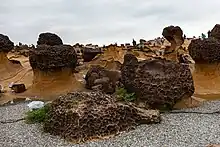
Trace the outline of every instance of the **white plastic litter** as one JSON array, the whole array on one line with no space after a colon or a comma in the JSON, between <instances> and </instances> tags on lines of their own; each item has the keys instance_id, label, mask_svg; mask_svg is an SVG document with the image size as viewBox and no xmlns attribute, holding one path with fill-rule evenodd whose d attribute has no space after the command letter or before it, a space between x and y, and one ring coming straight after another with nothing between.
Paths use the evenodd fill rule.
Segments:
<instances>
[{"instance_id":1,"label":"white plastic litter","mask_svg":"<svg viewBox=\"0 0 220 147\"><path fill-rule=\"evenodd\" d=\"M45 103L41 101L34 101L30 102L27 106L32 110L39 109L43 107L44 107Z\"/></svg>"}]
</instances>

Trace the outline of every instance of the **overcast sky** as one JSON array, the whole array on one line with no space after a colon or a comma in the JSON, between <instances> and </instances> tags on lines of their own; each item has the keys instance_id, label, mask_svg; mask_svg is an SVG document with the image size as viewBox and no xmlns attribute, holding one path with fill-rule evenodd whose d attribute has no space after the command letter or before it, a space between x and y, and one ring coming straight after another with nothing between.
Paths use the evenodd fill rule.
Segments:
<instances>
[{"instance_id":1,"label":"overcast sky","mask_svg":"<svg viewBox=\"0 0 220 147\"><path fill-rule=\"evenodd\" d=\"M161 36L162 30L165 26L174 25L179 25L187 36L199 36L202 32L207 33L208 30L213 28L216 23L220 23L220 0L0 0L0 32L9 36L11 40L17 44L19 42L31 44L36 44L39 33L44 32L53 32L57 34L62 38L64 43L71 44L75 44L76 42L83 43L106 44L118 42L119 43L131 42L133 37L137 40L143 38L147 40L156 38Z\"/></svg>"}]
</instances>

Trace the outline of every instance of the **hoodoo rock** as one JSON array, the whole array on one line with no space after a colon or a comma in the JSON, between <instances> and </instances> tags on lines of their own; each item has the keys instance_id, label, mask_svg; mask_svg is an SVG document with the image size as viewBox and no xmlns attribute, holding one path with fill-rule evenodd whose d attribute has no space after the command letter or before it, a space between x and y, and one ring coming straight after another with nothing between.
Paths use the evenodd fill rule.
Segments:
<instances>
[{"instance_id":1,"label":"hoodoo rock","mask_svg":"<svg viewBox=\"0 0 220 147\"><path fill-rule=\"evenodd\" d=\"M216 62L219 63L220 61L220 43L217 39L213 38L207 38L202 40L200 39L192 40L188 48L190 56L191 56L196 63L212 63Z\"/></svg>"},{"instance_id":2,"label":"hoodoo rock","mask_svg":"<svg viewBox=\"0 0 220 147\"><path fill-rule=\"evenodd\" d=\"M111 94L115 92L115 89L118 84L119 84L121 76L121 73L118 71L108 70L98 65L96 66L92 66L88 72L87 73L85 78L86 82L86 88L89 89L101 91L106 93Z\"/></svg>"},{"instance_id":3,"label":"hoodoo rock","mask_svg":"<svg viewBox=\"0 0 220 147\"><path fill-rule=\"evenodd\" d=\"M128 105L115 102L115 98L109 95L104 94L99 92L75 92L65 95L61 96L57 99L51 103L50 108L48 115L48 119L44 122L44 131L49 133L53 135L57 135L62 137L70 141L75 142L84 142L93 139L100 139L103 137L111 135L115 135L123 131L128 131L140 124L145 124L160 123L160 116L159 111L155 110L144 110L136 107L132 105Z\"/></svg>"},{"instance_id":4,"label":"hoodoo rock","mask_svg":"<svg viewBox=\"0 0 220 147\"><path fill-rule=\"evenodd\" d=\"M216 38L216 39L220 40L220 24L216 24L212 30L211 29L210 37Z\"/></svg>"},{"instance_id":5,"label":"hoodoo rock","mask_svg":"<svg viewBox=\"0 0 220 147\"><path fill-rule=\"evenodd\" d=\"M0 52L4 52L7 53L13 49L14 48L14 44L9 38L9 37L2 34L0 34Z\"/></svg>"},{"instance_id":6,"label":"hoodoo rock","mask_svg":"<svg viewBox=\"0 0 220 147\"><path fill-rule=\"evenodd\" d=\"M171 61L161 59L147 60L138 62L137 58L131 54L126 54L124 58L124 62L122 68L122 82L127 90L130 92L134 92L137 96L137 100L144 102L152 108L156 108L160 109L164 107L172 109L175 104L184 98L188 98L193 95L194 91L194 85L191 73L188 65L178 63Z\"/></svg>"},{"instance_id":7,"label":"hoodoo rock","mask_svg":"<svg viewBox=\"0 0 220 147\"><path fill-rule=\"evenodd\" d=\"M102 53L101 49L99 48L94 49L92 48L85 47L83 50L83 55L82 56L84 60L84 62L87 62L92 61L93 58L97 55Z\"/></svg>"},{"instance_id":8,"label":"hoodoo rock","mask_svg":"<svg viewBox=\"0 0 220 147\"><path fill-rule=\"evenodd\" d=\"M162 34L166 40L167 39L171 44L170 52L171 51L173 51L179 47L184 43L183 33L182 29L178 26L169 26L165 28L164 27Z\"/></svg>"},{"instance_id":9,"label":"hoodoo rock","mask_svg":"<svg viewBox=\"0 0 220 147\"><path fill-rule=\"evenodd\" d=\"M50 46L59 45L63 45L62 39L57 35L52 33L46 32L48 33L41 33L39 36L37 43L39 45L44 45L42 44L47 45L52 45Z\"/></svg>"},{"instance_id":10,"label":"hoodoo rock","mask_svg":"<svg viewBox=\"0 0 220 147\"><path fill-rule=\"evenodd\" d=\"M31 89L32 93L36 93L42 95L44 94L47 95L58 93L62 93L68 91L72 91L78 88L79 84L77 80L76 80L73 72L76 66L77 62L77 56L74 49L69 45L57 45L53 46L45 45L38 45L36 49L30 50L29 57L30 64L33 70L34 75L33 84Z\"/></svg>"}]
</instances>

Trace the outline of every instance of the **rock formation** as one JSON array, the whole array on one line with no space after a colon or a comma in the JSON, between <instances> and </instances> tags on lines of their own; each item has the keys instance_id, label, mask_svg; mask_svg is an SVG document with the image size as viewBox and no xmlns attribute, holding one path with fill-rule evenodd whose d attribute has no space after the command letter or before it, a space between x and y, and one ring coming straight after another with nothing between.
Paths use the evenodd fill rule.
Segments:
<instances>
[{"instance_id":1,"label":"rock formation","mask_svg":"<svg viewBox=\"0 0 220 147\"><path fill-rule=\"evenodd\" d=\"M212 30L211 31L209 37L212 37L217 39L220 40L220 24L216 24Z\"/></svg>"},{"instance_id":2,"label":"rock formation","mask_svg":"<svg viewBox=\"0 0 220 147\"><path fill-rule=\"evenodd\" d=\"M220 62L220 43L217 39L213 38L209 38L205 39L202 39L204 40L198 39L192 40L188 48L190 56L191 56L196 63L209 63Z\"/></svg>"},{"instance_id":3,"label":"rock formation","mask_svg":"<svg viewBox=\"0 0 220 147\"><path fill-rule=\"evenodd\" d=\"M88 92L76 92L74 93L70 93L66 95L61 96L56 100L51 103L48 118L44 124L44 131L49 133L53 135L58 135L70 141L75 142L84 142L93 139L99 139L103 137L111 135L115 135L122 131L127 131L131 129L140 124L145 124L160 123L160 115L158 111L154 110L144 110L131 105L116 103L114 97L102 93L96 92L86 93Z\"/></svg>"},{"instance_id":4,"label":"rock formation","mask_svg":"<svg viewBox=\"0 0 220 147\"><path fill-rule=\"evenodd\" d=\"M122 68L122 82L127 90L130 92L134 92L137 96L137 100L144 102L152 108L156 108L160 109L164 107L172 109L176 103L184 98L191 97L194 92L194 85L191 73L188 65L178 63L161 59L147 60L139 62L135 56L131 54L126 54L124 58L124 62Z\"/></svg>"},{"instance_id":5,"label":"rock formation","mask_svg":"<svg viewBox=\"0 0 220 147\"><path fill-rule=\"evenodd\" d=\"M22 67L20 63L19 64L15 64L18 62L15 63L14 61L10 61L7 56L8 52L12 50L14 48L14 44L9 38L9 37L2 34L0 34L0 80L2 80L10 78L14 76L20 71Z\"/></svg>"},{"instance_id":6,"label":"rock formation","mask_svg":"<svg viewBox=\"0 0 220 147\"><path fill-rule=\"evenodd\" d=\"M115 89L120 80L121 76L120 72L118 71L113 71L105 69L105 68L98 65L96 66L92 66L88 72L87 73L85 78L86 82L86 88L101 91L110 94L114 93L115 91Z\"/></svg>"},{"instance_id":7,"label":"rock formation","mask_svg":"<svg viewBox=\"0 0 220 147\"><path fill-rule=\"evenodd\" d=\"M96 48L96 49L85 47L83 50L83 55L82 56L84 60L84 62L88 62L93 60L92 59L98 54L101 54L102 53L101 48Z\"/></svg>"},{"instance_id":8,"label":"rock formation","mask_svg":"<svg viewBox=\"0 0 220 147\"><path fill-rule=\"evenodd\" d=\"M72 70L74 70L76 66L77 58L75 51L70 45L57 45L53 46L45 45L38 45L36 49L30 51L29 59L31 67L33 68L34 76L32 88L32 92L35 92L41 95L47 92L49 93L47 94L53 94L57 92L72 90L75 90L79 84L76 80Z\"/></svg>"},{"instance_id":9,"label":"rock formation","mask_svg":"<svg viewBox=\"0 0 220 147\"><path fill-rule=\"evenodd\" d=\"M37 43L39 45L44 45L42 44L54 46L55 45L61 45L63 44L62 39L57 35L52 33L46 32L48 33L41 33L39 36Z\"/></svg>"}]
</instances>

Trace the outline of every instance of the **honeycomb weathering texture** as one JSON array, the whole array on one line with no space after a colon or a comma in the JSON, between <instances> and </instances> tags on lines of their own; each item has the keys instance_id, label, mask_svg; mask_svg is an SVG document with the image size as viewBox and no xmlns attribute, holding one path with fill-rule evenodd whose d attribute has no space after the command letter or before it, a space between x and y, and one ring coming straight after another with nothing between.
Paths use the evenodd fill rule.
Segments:
<instances>
[{"instance_id":1,"label":"honeycomb weathering texture","mask_svg":"<svg viewBox=\"0 0 220 147\"><path fill-rule=\"evenodd\" d=\"M191 56L196 63L209 63L220 62L220 43L217 39L213 38L207 38L202 40L200 39L192 40L188 48L190 56Z\"/></svg>"},{"instance_id":2,"label":"honeycomb weathering texture","mask_svg":"<svg viewBox=\"0 0 220 147\"><path fill-rule=\"evenodd\" d=\"M6 52L6 53L10 51L14 48L14 43L10 40L8 36L1 34L0 35L0 52Z\"/></svg>"},{"instance_id":3,"label":"honeycomb weathering texture","mask_svg":"<svg viewBox=\"0 0 220 147\"><path fill-rule=\"evenodd\" d=\"M46 45L50 45L52 46L57 45L61 45L63 44L62 39L57 35L52 33L46 32L48 33L41 33L39 36L37 43L39 45L44 45L42 44Z\"/></svg>"},{"instance_id":4,"label":"honeycomb weathering texture","mask_svg":"<svg viewBox=\"0 0 220 147\"><path fill-rule=\"evenodd\" d=\"M44 45L38 45L36 49L30 50L29 54L29 58L30 64L33 69L38 69L42 71L47 71L60 70L64 68L68 68L75 69L77 61L77 56L74 49L69 45L58 45L54 46Z\"/></svg>"},{"instance_id":5,"label":"honeycomb weathering texture","mask_svg":"<svg viewBox=\"0 0 220 147\"><path fill-rule=\"evenodd\" d=\"M92 66L87 73L85 78L86 82L86 88L91 89L93 89L94 86L98 86L99 84L100 88L97 90L103 91L103 92L111 94L115 92L116 85L118 84L121 77L121 75L119 71L113 71L105 69L105 68L98 65L94 66Z\"/></svg>"},{"instance_id":6,"label":"honeycomb weathering texture","mask_svg":"<svg viewBox=\"0 0 220 147\"><path fill-rule=\"evenodd\" d=\"M44 128L45 132L48 132L53 135L58 135L66 139L71 141L78 142L86 141L90 139L97 139L101 137L117 134L121 131L126 131L131 129L140 124L145 124L156 123L160 122L160 116L159 111L153 110L144 110L131 105L116 103L114 98L112 96L97 92L77 92L71 93L61 96L56 100L52 102L50 106L51 108L48 114L49 116L44 124Z\"/></svg>"},{"instance_id":7,"label":"honeycomb weathering texture","mask_svg":"<svg viewBox=\"0 0 220 147\"><path fill-rule=\"evenodd\" d=\"M165 38L172 44L181 45L184 43L183 34L183 33L182 29L178 26L173 27L175 26L170 26L165 28L164 27L162 34L164 37Z\"/></svg>"},{"instance_id":8,"label":"honeycomb weathering texture","mask_svg":"<svg viewBox=\"0 0 220 147\"><path fill-rule=\"evenodd\" d=\"M151 60L147 60L138 62L135 56L130 54L126 54L124 58L124 62L122 68L122 82L127 90L136 94L138 100L143 101L147 104L152 108L157 108L159 109L165 105L171 108L179 101L183 98L192 96L194 92L194 85L191 73L188 65L160 59Z\"/></svg>"},{"instance_id":9,"label":"honeycomb weathering texture","mask_svg":"<svg viewBox=\"0 0 220 147\"><path fill-rule=\"evenodd\" d=\"M220 40L220 24L216 24L212 30L211 29L210 37L213 37L219 40Z\"/></svg>"}]
</instances>

